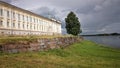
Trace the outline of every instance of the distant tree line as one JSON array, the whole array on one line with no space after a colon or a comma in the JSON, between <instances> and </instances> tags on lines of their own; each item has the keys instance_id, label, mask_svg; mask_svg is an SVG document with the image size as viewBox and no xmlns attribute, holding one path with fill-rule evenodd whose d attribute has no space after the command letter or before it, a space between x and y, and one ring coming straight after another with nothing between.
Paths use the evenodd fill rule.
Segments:
<instances>
[{"instance_id":1,"label":"distant tree line","mask_svg":"<svg viewBox=\"0 0 120 68\"><path fill-rule=\"evenodd\" d=\"M105 33L103 34L99 34L87 35L81 35L84 36L109 36L116 35L120 35L120 33Z\"/></svg>"}]
</instances>

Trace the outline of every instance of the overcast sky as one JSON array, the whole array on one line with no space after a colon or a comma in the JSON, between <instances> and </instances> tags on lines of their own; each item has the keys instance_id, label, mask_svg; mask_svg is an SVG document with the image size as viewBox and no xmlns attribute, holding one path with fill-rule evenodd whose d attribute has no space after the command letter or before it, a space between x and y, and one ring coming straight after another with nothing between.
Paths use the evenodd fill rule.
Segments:
<instances>
[{"instance_id":1,"label":"overcast sky","mask_svg":"<svg viewBox=\"0 0 120 68\"><path fill-rule=\"evenodd\" d=\"M79 18L79 22L80 21L83 33L81 34L88 34L105 33L109 33L116 32L120 33L120 0L1 0L7 2L16 6L20 7L24 9L29 10L33 12L44 16L48 16L51 15L52 17L56 17L56 18L61 20L62 22L62 32L65 33L64 17L65 19L67 15L70 11L74 11Z\"/></svg>"}]
</instances>

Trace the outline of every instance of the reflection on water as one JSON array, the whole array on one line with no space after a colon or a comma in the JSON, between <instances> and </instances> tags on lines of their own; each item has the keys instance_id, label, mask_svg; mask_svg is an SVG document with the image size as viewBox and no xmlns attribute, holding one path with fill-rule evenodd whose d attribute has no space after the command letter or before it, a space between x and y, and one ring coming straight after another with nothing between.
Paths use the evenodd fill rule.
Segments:
<instances>
[{"instance_id":1,"label":"reflection on water","mask_svg":"<svg viewBox=\"0 0 120 68\"><path fill-rule=\"evenodd\" d=\"M116 48L120 48L120 36L84 36L84 39L90 40L100 44L106 44L104 45L112 47Z\"/></svg>"}]
</instances>

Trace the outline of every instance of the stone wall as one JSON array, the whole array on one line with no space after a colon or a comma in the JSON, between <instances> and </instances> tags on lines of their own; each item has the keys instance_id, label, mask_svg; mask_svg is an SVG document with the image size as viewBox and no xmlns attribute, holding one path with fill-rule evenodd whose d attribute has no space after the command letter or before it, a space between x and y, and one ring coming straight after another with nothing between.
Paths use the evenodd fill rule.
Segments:
<instances>
[{"instance_id":1,"label":"stone wall","mask_svg":"<svg viewBox=\"0 0 120 68\"><path fill-rule=\"evenodd\" d=\"M34 42L20 41L19 43L15 43L5 44L1 45L3 44L0 45L0 50L1 52L14 53L22 52L33 51L45 51L51 49L63 48L68 46L74 43L79 42L83 39L79 37L60 37L58 38L46 38L38 39L36 40L38 41Z\"/></svg>"}]
</instances>

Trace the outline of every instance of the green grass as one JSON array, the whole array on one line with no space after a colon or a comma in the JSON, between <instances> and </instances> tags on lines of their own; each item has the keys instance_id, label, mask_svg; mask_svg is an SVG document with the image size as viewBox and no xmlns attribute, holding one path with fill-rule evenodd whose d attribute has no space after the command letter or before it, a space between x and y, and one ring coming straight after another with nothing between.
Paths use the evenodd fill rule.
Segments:
<instances>
[{"instance_id":1,"label":"green grass","mask_svg":"<svg viewBox=\"0 0 120 68\"><path fill-rule=\"evenodd\" d=\"M0 68L120 68L120 50L118 49L114 49L106 47L104 47L100 45L90 41L85 41L87 40L80 42L82 43L77 43L70 46L64 49L57 49L51 50L44 52L29 52L25 53L11 54L0 53Z\"/></svg>"}]
</instances>

